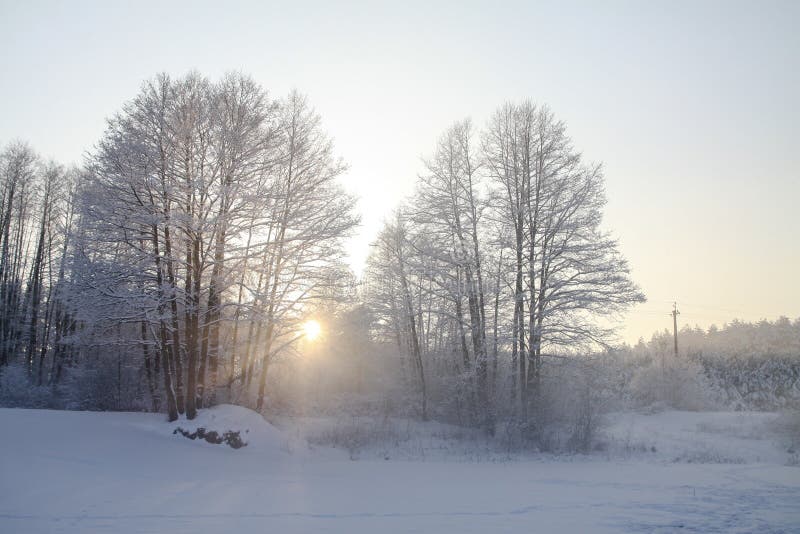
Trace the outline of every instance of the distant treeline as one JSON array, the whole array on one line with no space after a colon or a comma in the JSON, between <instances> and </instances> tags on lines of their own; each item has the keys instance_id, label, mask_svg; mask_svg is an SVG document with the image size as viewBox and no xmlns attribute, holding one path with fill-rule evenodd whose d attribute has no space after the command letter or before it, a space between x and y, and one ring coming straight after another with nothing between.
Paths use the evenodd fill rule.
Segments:
<instances>
[{"instance_id":1,"label":"distant treeline","mask_svg":"<svg viewBox=\"0 0 800 534\"><path fill-rule=\"evenodd\" d=\"M685 327L679 331L679 360L699 365L706 380L724 407L747 409L776 409L800 406L800 318L792 320L785 316L773 321L746 322L735 320L720 327L712 326L708 329ZM653 335L647 343L642 340L636 345L622 350L622 354L639 361L651 361L657 366L661 360L673 360L673 333L666 330Z\"/></svg>"}]
</instances>

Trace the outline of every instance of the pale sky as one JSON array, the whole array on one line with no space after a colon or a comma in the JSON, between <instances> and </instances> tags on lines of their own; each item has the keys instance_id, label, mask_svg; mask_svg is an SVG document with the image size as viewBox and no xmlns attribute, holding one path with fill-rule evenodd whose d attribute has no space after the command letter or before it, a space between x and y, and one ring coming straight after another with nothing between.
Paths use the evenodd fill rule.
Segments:
<instances>
[{"instance_id":1,"label":"pale sky","mask_svg":"<svg viewBox=\"0 0 800 534\"><path fill-rule=\"evenodd\" d=\"M671 326L670 301L677 300L682 313L678 324L717 325L736 317L750 320L800 314L800 2L384 2L18 2L0 1L0 145L17 138L28 141L41 153L65 163L78 162L104 132L104 120L138 92L141 82L162 70L178 76L194 68L214 79L229 69L249 73L278 97L295 87L309 96L350 169L343 181L359 198L364 225L349 245L352 267L359 272L382 219L411 192L424 155L430 153L439 134L454 121L470 116L479 128L503 101L527 98L550 105L588 160L604 162L608 197L605 226L620 239L621 249L649 300L625 317L621 334L627 342Z\"/></svg>"}]
</instances>

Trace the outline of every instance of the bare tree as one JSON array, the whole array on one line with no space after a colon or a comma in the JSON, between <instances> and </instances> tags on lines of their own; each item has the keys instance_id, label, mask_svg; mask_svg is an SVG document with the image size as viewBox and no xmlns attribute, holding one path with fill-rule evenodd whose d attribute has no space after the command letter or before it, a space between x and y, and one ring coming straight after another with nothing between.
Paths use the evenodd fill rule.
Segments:
<instances>
[{"instance_id":1,"label":"bare tree","mask_svg":"<svg viewBox=\"0 0 800 534\"><path fill-rule=\"evenodd\" d=\"M427 174L421 177L418 193L413 202L412 219L426 239L419 241L425 245L419 252L449 266L452 275L444 279L443 289L449 289L458 326L465 366L469 369L473 364L476 372L476 394L482 422L488 429L492 428L488 391L488 369L486 339L485 296L482 266L482 253L478 225L484 206L477 190L479 186L479 166L472 147L472 128L470 120L454 124L440 139L433 157L426 161ZM462 310L464 299L467 305L467 317ZM467 348L467 336L470 341L471 355Z\"/></svg>"},{"instance_id":2,"label":"bare tree","mask_svg":"<svg viewBox=\"0 0 800 534\"><path fill-rule=\"evenodd\" d=\"M572 147L563 123L556 121L549 108L539 108L528 102L517 105L507 104L494 115L484 139L485 158L490 178L504 194L497 206L498 217L514 230L513 252L516 257L514 351L519 357L519 386L523 412L527 406L528 389L538 390L542 361L543 347L572 350L591 344L604 345L612 332L599 326L595 317L614 314L645 298L629 278L627 264L618 252L616 242L600 229L604 199L601 166L586 166Z\"/></svg>"},{"instance_id":3,"label":"bare tree","mask_svg":"<svg viewBox=\"0 0 800 534\"><path fill-rule=\"evenodd\" d=\"M117 302L119 312L101 318L104 325L112 319L137 325L119 335L133 335L145 347L141 352L145 371L160 362L170 419L183 412L192 419L198 407L216 402L220 366L226 371L225 395L248 400L253 376L257 374L258 391L254 404L263 407L268 363L293 340L306 303L310 301L330 268L340 263L342 238L354 227L353 201L336 182L345 166L333 156L332 144L321 129L320 120L300 94L292 93L284 102L270 100L264 89L243 74L230 74L214 85L195 72L177 80L162 75L144 85L142 92L113 119L92 160L90 178L83 191L82 250L88 261L81 283L92 286L88 293L105 302ZM238 329L245 319L249 331L242 347ZM231 392L238 365L242 380L239 392ZM151 363L150 344L156 349L157 359Z\"/></svg>"},{"instance_id":4,"label":"bare tree","mask_svg":"<svg viewBox=\"0 0 800 534\"><path fill-rule=\"evenodd\" d=\"M420 396L420 413L423 419L428 419L428 392L426 379L425 366L420 348L418 323L414 295L408 269L408 261L413 249L409 240L407 222L400 212L396 212L393 223L386 224L378 237L375 251L370 259L372 275L380 278L378 283L391 288L388 305L389 311L384 320L393 323L398 346L401 350L408 349L410 357L410 366L416 374L416 382ZM372 306L380 305L378 301L373 300ZM373 293L372 298L379 296Z\"/></svg>"}]
</instances>

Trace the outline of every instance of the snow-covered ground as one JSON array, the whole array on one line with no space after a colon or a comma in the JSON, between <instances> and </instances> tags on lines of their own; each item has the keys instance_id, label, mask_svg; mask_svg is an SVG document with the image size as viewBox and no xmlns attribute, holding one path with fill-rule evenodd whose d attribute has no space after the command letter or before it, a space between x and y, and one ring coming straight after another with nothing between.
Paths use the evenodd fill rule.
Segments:
<instances>
[{"instance_id":1,"label":"snow-covered ground","mask_svg":"<svg viewBox=\"0 0 800 534\"><path fill-rule=\"evenodd\" d=\"M283 423L280 431L251 411L223 405L203 412L197 422L168 424L157 414L60 412L0 408L0 533L106 532L110 533L181 532L382 532L746 532L800 532L800 472L781 437L771 431L773 414L743 413L699 413L615 414L606 431L605 448L587 456L480 457L480 461L445 446L447 453L431 454L424 446L458 442L452 429L432 424L428 441L400 435L390 451L385 443L355 462L352 453L306 445L299 427ZM240 430L248 446L237 450L172 434L177 425L189 431L201 426L211 431Z\"/></svg>"}]
</instances>

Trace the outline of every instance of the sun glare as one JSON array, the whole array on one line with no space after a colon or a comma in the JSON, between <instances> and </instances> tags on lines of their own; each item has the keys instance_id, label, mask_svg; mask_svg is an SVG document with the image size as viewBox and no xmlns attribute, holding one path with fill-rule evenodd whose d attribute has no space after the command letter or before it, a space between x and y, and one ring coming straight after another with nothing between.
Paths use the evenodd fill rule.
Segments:
<instances>
[{"instance_id":1,"label":"sun glare","mask_svg":"<svg viewBox=\"0 0 800 534\"><path fill-rule=\"evenodd\" d=\"M309 320L304 323L303 328L304 334L306 338L311 341L315 340L320 335L321 331L321 327L320 323L314 320Z\"/></svg>"}]
</instances>

